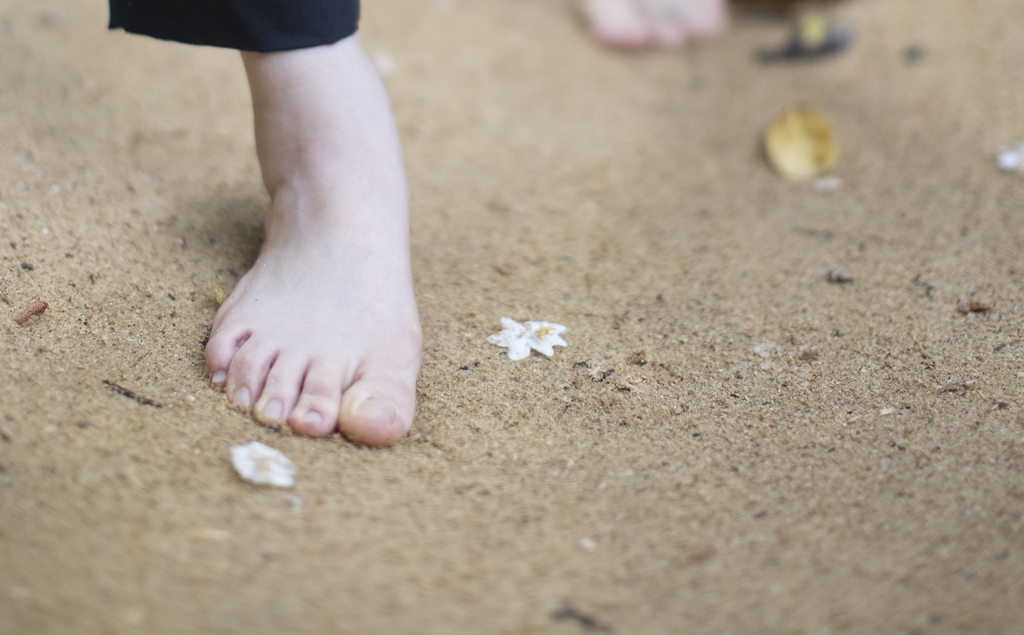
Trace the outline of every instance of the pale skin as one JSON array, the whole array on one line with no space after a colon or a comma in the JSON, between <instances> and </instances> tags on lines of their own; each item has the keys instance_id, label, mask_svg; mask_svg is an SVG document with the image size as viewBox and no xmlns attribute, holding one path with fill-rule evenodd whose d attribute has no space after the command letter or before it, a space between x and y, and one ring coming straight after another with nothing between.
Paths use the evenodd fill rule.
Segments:
<instances>
[{"instance_id":1,"label":"pale skin","mask_svg":"<svg viewBox=\"0 0 1024 635\"><path fill-rule=\"evenodd\" d=\"M653 46L662 47L678 47L692 41L709 38L722 30L727 20L725 0L582 0L582 9L596 38L610 46L623 49L635 49Z\"/></svg>"},{"instance_id":2,"label":"pale skin","mask_svg":"<svg viewBox=\"0 0 1024 635\"><path fill-rule=\"evenodd\" d=\"M387 445L403 437L412 423L422 337L413 293L408 242L407 196L401 152L387 97L356 35L332 45L267 54L242 53L253 97L258 158L271 203L261 255L216 314L206 352L207 368L215 384L223 387L234 405L251 409L257 420L270 425L287 424L301 434L320 438L338 430L351 440L371 445Z\"/></svg>"},{"instance_id":3,"label":"pale skin","mask_svg":"<svg viewBox=\"0 0 1024 635\"><path fill-rule=\"evenodd\" d=\"M271 205L260 255L216 314L206 350L207 369L214 384L224 389L230 401L266 425L288 425L300 434L321 438L337 430L352 441L374 446L390 445L404 436L412 426L422 341L410 267L407 193L401 151L387 96L355 35L331 45L265 54L242 53L252 93L258 158ZM583 8L597 38L613 47L673 46L712 34L724 25L724 0L585 0Z\"/></svg>"}]
</instances>

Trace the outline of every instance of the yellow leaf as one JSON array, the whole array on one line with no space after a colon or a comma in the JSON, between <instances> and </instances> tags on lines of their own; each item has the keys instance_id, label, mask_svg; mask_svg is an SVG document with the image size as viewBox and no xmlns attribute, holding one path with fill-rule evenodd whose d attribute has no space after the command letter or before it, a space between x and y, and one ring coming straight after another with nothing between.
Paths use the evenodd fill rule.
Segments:
<instances>
[{"instance_id":1,"label":"yellow leaf","mask_svg":"<svg viewBox=\"0 0 1024 635\"><path fill-rule=\"evenodd\" d=\"M785 110L775 119L765 132L764 139L765 152L773 168L789 181L805 181L829 170L834 166L838 158L838 147L833 137L829 123L824 115L805 106L797 106Z\"/></svg>"},{"instance_id":2,"label":"yellow leaf","mask_svg":"<svg viewBox=\"0 0 1024 635\"><path fill-rule=\"evenodd\" d=\"M222 305L226 300L228 296L225 292L219 285L217 282L213 282L213 287L214 295L218 305Z\"/></svg>"},{"instance_id":3,"label":"yellow leaf","mask_svg":"<svg viewBox=\"0 0 1024 635\"><path fill-rule=\"evenodd\" d=\"M823 16L815 14L808 14L800 17L797 23L797 37L801 46L806 49L817 49L823 46L826 42L828 35L829 25Z\"/></svg>"}]
</instances>

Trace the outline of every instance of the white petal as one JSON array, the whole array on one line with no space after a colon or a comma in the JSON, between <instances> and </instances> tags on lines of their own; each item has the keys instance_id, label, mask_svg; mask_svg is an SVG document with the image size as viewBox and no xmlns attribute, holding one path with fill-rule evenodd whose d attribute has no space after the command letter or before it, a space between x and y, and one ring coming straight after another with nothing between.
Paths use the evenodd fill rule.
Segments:
<instances>
[{"instance_id":1,"label":"white petal","mask_svg":"<svg viewBox=\"0 0 1024 635\"><path fill-rule=\"evenodd\" d=\"M569 346L567 344L559 335L555 334L544 339L550 344L565 347Z\"/></svg>"},{"instance_id":2,"label":"white petal","mask_svg":"<svg viewBox=\"0 0 1024 635\"><path fill-rule=\"evenodd\" d=\"M503 317L500 319L503 329L517 333L521 333L525 331L527 327L509 318Z\"/></svg>"},{"instance_id":3,"label":"white petal","mask_svg":"<svg viewBox=\"0 0 1024 635\"><path fill-rule=\"evenodd\" d=\"M1024 171L1024 144L1001 152L998 156L998 161L1000 168L1006 171Z\"/></svg>"},{"instance_id":4,"label":"white petal","mask_svg":"<svg viewBox=\"0 0 1024 635\"><path fill-rule=\"evenodd\" d=\"M559 335L567 330L565 326L563 325L551 323L547 323L544 325L548 326L552 335Z\"/></svg>"},{"instance_id":5,"label":"white petal","mask_svg":"<svg viewBox=\"0 0 1024 635\"><path fill-rule=\"evenodd\" d=\"M281 487L290 487L294 485L294 474L296 469L293 463L280 451L255 441L245 445L232 446L231 453L233 466L242 478L255 484L270 485Z\"/></svg>"},{"instance_id":6,"label":"white petal","mask_svg":"<svg viewBox=\"0 0 1024 635\"><path fill-rule=\"evenodd\" d=\"M534 337L530 339L530 346L546 356L551 357L554 352L553 347L546 341Z\"/></svg>"},{"instance_id":7,"label":"white petal","mask_svg":"<svg viewBox=\"0 0 1024 635\"><path fill-rule=\"evenodd\" d=\"M528 357L530 353L530 345L526 339L519 338L512 342L509 348L508 354L509 358L515 361Z\"/></svg>"},{"instance_id":8,"label":"white petal","mask_svg":"<svg viewBox=\"0 0 1024 635\"><path fill-rule=\"evenodd\" d=\"M487 341L493 344L504 347L508 347L517 338L506 331L502 331L502 332L488 336Z\"/></svg>"},{"instance_id":9,"label":"white petal","mask_svg":"<svg viewBox=\"0 0 1024 635\"><path fill-rule=\"evenodd\" d=\"M559 335L567 329L562 325L539 321L528 321L523 325L509 318L502 317L501 322L504 330L487 338L493 344L510 348L508 354L511 359L518 360L529 356L531 348L536 350L549 357L553 355L553 345L568 346Z\"/></svg>"}]
</instances>

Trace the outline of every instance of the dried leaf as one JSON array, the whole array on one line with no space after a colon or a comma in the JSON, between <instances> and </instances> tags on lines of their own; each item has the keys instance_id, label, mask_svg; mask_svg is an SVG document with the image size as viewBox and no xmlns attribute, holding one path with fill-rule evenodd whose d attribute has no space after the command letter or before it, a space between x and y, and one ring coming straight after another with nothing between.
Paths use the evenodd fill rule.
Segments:
<instances>
[{"instance_id":1,"label":"dried leaf","mask_svg":"<svg viewBox=\"0 0 1024 635\"><path fill-rule=\"evenodd\" d=\"M227 293L223 290L217 282L214 282L213 285L214 296L216 301L217 301L218 305L222 305L226 301L227 297Z\"/></svg>"},{"instance_id":2,"label":"dried leaf","mask_svg":"<svg viewBox=\"0 0 1024 635\"><path fill-rule=\"evenodd\" d=\"M829 123L824 115L805 106L796 106L783 111L766 130L764 137L764 146L767 157L773 168L786 179L799 182L808 180L831 169L835 165L838 158L838 147L833 137Z\"/></svg>"}]
</instances>

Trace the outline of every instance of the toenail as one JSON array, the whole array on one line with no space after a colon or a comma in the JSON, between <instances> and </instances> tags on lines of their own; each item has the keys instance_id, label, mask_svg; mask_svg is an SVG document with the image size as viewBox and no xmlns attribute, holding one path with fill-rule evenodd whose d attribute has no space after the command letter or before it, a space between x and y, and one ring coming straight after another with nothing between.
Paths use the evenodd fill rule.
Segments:
<instances>
[{"instance_id":1,"label":"toenail","mask_svg":"<svg viewBox=\"0 0 1024 635\"><path fill-rule=\"evenodd\" d=\"M389 405L371 400L366 400L358 410L358 416L376 425L390 426L393 422L395 417L395 409Z\"/></svg>"},{"instance_id":2,"label":"toenail","mask_svg":"<svg viewBox=\"0 0 1024 635\"><path fill-rule=\"evenodd\" d=\"M305 415L303 416L302 421L305 424L315 425L320 424L323 420L323 415L316 411L310 411Z\"/></svg>"},{"instance_id":3,"label":"toenail","mask_svg":"<svg viewBox=\"0 0 1024 635\"><path fill-rule=\"evenodd\" d=\"M251 399L249 390L243 387L236 390L232 399L234 404L243 407L249 407L251 404Z\"/></svg>"},{"instance_id":4,"label":"toenail","mask_svg":"<svg viewBox=\"0 0 1024 635\"><path fill-rule=\"evenodd\" d=\"M226 379L226 371L220 370L214 373L212 377L212 383L217 384L215 385L220 385L224 383Z\"/></svg>"},{"instance_id":5,"label":"toenail","mask_svg":"<svg viewBox=\"0 0 1024 635\"><path fill-rule=\"evenodd\" d=\"M377 400L368 396L359 401L352 400L344 405L340 420L340 432L351 440L376 446L389 445L395 442L408 431L409 424L399 419L397 411L393 404L386 400Z\"/></svg>"},{"instance_id":6,"label":"toenail","mask_svg":"<svg viewBox=\"0 0 1024 635\"><path fill-rule=\"evenodd\" d=\"M269 402L263 409L263 414L265 418L276 420L281 419L283 415L283 403L279 400L276 399Z\"/></svg>"}]
</instances>

